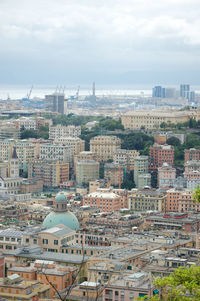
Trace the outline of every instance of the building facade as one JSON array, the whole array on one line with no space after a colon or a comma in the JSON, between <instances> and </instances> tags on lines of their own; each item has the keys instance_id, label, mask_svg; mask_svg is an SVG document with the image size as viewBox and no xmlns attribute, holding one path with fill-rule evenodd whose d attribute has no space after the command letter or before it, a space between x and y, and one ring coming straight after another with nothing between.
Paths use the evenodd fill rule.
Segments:
<instances>
[{"instance_id":1,"label":"building facade","mask_svg":"<svg viewBox=\"0 0 200 301\"><path fill-rule=\"evenodd\" d=\"M121 141L118 137L114 136L108 136L98 135L100 136L96 136L90 140L90 151L96 153L97 157L97 160L102 161L108 161L109 159L113 159L113 156L117 149L120 149L121 145Z\"/></svg>"},{"instance_id":2,"label":"building facade","mask_svg":"<svg viewBox=\"0 0 200 301\"><path fill-rule=\"evenodd\" d=\"M57 125L55 126L51 126L49 129L49 139L53 139L52 140L59 138L69 137L73 137L75 138L80 136L81 134L81 126L67 125L69 126Z\"/></svg>"},{"instance_id":3,"label":"building facade","mask_svg":"<svg viewBox=\"0 0 200 301\"><path fill-rule=\"evenodd\" d=\"M139 175L143 174L147 174L149 169L148 156L136 156L134 159L134 181L137 188L138 186L138 179Z\"/></svg>"},{"instance_id":4,"label":"building facade","mask_svg":"<svg viewBox=\"0 0 200 301\"><path fill-rule=\"evenodd\" d=\"M159 167L162 167L164 163L166 163L171 166L174 164L174 150L173 146L169 145L161 145L155 144L149 148L149 169L152 170L156 171Z\"/></svg>"},{"instance_id":5,"label":"building facade","mask_svg":"<svg viewBox=\"0 0 200 301\"><path fill-rule=\"evenodd\" d=\"M139 152L135 150L118 149L114 154L113 157L113 161L114 163L119 165L126 166L128 170L134 170L134 158L137 156L139 156Z\"/></svg>"},{"instance_id":6,"label":"building facade","mask_svg":"<svg viewBox=\"0 0 200 301\"><path fill-rule=\"evenodd\" d=\"M91 181L100 179L99 178L99 162L92 160L88 161L78 161L76 164L76 181L78 185L88 184Z\"/></svg>"}]
</instances>

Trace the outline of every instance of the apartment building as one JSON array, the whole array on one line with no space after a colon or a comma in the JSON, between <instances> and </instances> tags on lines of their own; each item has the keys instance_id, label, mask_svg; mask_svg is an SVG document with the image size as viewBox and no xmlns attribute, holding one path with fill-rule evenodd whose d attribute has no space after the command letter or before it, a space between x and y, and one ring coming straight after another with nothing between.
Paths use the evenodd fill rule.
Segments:
<instances>
[{"instance_id":1,"label":"apartment building","mask_svg":"<svg viewBox=\"0 0 200 301\"><path fill-rule=\"evenodd\" d=\"M193 111L189 113L185 111L180 112L180 111L165 112L161 111L155 111L151 110L153 111L130 111L126 113L121 117L122 123L125 129L130 129L134 130L144 128L149 130L154 129L160 129L160 125L164 122L165 123L178 123L187 122L192 116ZM194 116L196 117L196 112L194 112Z\"/></svg>"},{"instance_id":2,"label":"apartment building","mask_svg":"<svg viewBox=\"0 0 200 301\"><path fill-rule=\"evenodd\" d=\"M85 141L77 137L61 137L54 140L56 141L54 142L58 143L62 143L62 144L70 147L71 148L73 157L76 155L77 155L81 152L85 151Z\"/></svg>"},{"instance_id":3,"label":"apartment building","mask_svg":"<svg viewBox=\"0 0 200 301\"><path fill-rule=\"evenodd\" d=\"M155 144L149 148L149 169L156 171L159 167L163 166L164 163L166 163L171 166L174 164L174 147L170 145L161 145Z\"/></svg>"},{"instance_id":4,"label":"apartment building","mask_svg":"<svg viewBox=\"0 0 200 301\"><path fill-rule=\"evenodd\" d=\"M81 126L76 126L72 125L66 126L61 125L57 125L55 126L51 126L49 129L49 139L53 139L52 140L63 137L77 137L81 135Z\"/></svg>"},{"instance_id":5,"label":"apartment building","mask_svg":"<svg viewBox=\"0 0 200 301\"><path fill-rule=\"evenodd\" d=\"M45 143L47 144L42 144L40 147L40 159L62 161L70 163L72 162L72 150L70 146L63 145L62 143Z\"/></svg>"},{"instance_id":6,"label":"apartment building","mask_svg":"<svg viewBox=\"0 0 200 301\"><path fill-rule=\"evenodd\" d=\"M176 178L176 169L171 166L170 166L166 163L164 163L163 166L158 168L158 187L169 187L171 182L171 180Z\"/></svg>"},{"instance_id":7,"label":"apartment building","mask_svg":"<svg viewBox=\"0 0 200 301\"><path fill-rule=\"evenodd\" d=\"M115 136L108 136L98 135L100 136L96 136L90 140L90 151L96 153L97 157L97 160L102 161L108 161L109 159L113 159L113 156L117 149L120 149L121 145L121 139Z\"/></svg>"},{"instance_id":8,"label":"apartment building","mask_svg":"<svg viewBox=\"0 0 200 301\"><path fill-rule=\"evenodd\" d=\"M55 286L58 291L62 291L63 290L68 286L72 284L72 277L73 273L77 270L73 267L61 265L56 264L54 261L36 260L36 261L32 263L28 266L23 265L9 268L7 273L9 277L10 276L14 275L12 274L17 274L23 279L27 281L32 281L36 280L43 284L49 285L47 279L51 282L53 286L50 286L50 296L48 297L52 298L56 293L55 289L52 287Z\"/></svg>"},{"instance_id":9,"label":"apartment building","mask_svg":"<svg viewBox=\"0 0 200 301\"><path fill-rule=\"evenodd\" d=\"M117 187L121 188L121 185L126 175L126 167L124 166L119 165L111 163L106 163L104 166L104 177L105 181L111 185L117 186Z\"/></svg>"},{"instance_id":10,"label":"apartment building","mask_svg":"<svg viewBox=\"0 0 200 301\"><path fill-rule=\"evenodd\" d=\"M178 212L190 212L194 211L196 212L200 212L200 204L195 202L193 196L193 191L184 191L180 196L178 204Z\"/></svg>"},{"instance_id":11,"label":"apartment building","mask_svg":"<svg viewBox=\"0 0 200 301\"><path fill-rule=\"evenodd\" d=\"M46 119L43 117L21 117L15 121L15 127L20 130L22 129L31 130L37 130L41 127L39 126L48 126L52 125L52 120Z\"/></svg>"},{"instance_id":12,"label":"apartment building","mask_svg":"<svg viewBox=\"0 0 200 301\"><path fill-rule=\"evenodd\" d=\"M147 174L149 169L148 156L136 156L134 159L134 181L137 188L138 186L138 179L139 175L143 174Z\"/></svg>"},{"instance_id":13,"label":"apartment building","mask_svg":"<svg viewBox=\"0 0 200 301\"><path fill-rule=\"evenodd\" d=\"M91 181L100 179L99 178L99 162L93 160L87 161L78 161L76 164L76 181L78 185L88 184Z\"/></svg>"},{"instance_id":14,"label":"apartment building","mask_svg":"<svg viewBox=\"0 0 200 301\"><path fill-rule=\"evenodd\" d=\"M129 201L129 208L130 210L139 211L157 211L161 212L165 211L166 201L166 194L158 191L154 189L145 188L145 189L138 190L136 189L132 189L128 199Z\"/></svg>"},{"instance_id":15,"label":"apartment building","mask_svg":"<svg viewBox=\"0 0 200 301\"><path fill-rule=\"evenodd\" d=\"M151 187L151 174L149 173L145 173L147 174L142 174L138 175L138 187L136 188L141 189L147 187Z\"/></svg>"},{"instance_id":16,"label":"apartment building","mask_svg":"<svg viewBox=\"0 0 200 301\"><path fill-rule=\"evenodd\" d=\"M114 154L113 157L113 163L114 163L118 165L127 166L127 169L130 170L134 170L134 158L137 156L139 156L139 152L135 150L118 149Z\"/></svg>"},{"instance_id":17,"label":"apartment building","mask_svg":"<svg viewBox=\"0 0 200 301\"><path fill-rule=\"evenodd\" d=\"M14 122L11 120L1 120L0 123L0 139L19 139L20 137L20 130L17 128L16 127L15 122Z\"/></svg>"},{"instance_id":18,"label":"apartment building","mask_svg":"<svg viewBox=\"0 0 200 301\"><path fill-rule=\"evenodd\" d=\"M169 212L179 212L179 200L180 200L182 195L184 192L184 190L176 189L172 188L172 189L167 190L166 207L166 211Z\"/></svg>"},{"instance_id":19,"label":"apartment building","mask_svg":"<svg viewBox=\"0 0 200 301\"><path fill-rule=\"evenodd\" d=\"M30 280L31 281L20 279L22 278L16 273L11 275L6 278L0 278L0 298L4 300L20 300L24 301L27 300L33 301L34 300L38 300L42 298L49 298L50 296L50 285L45 284L41 284L40 281L34 280L36 281Z\"/></svg>"},{"instance_id":20,"label":"apartment building","mask_svg":"<svg viewBox=\"0 0 200 301\"><path fill-rule=\"evenodd\" d=\"M192 148L188 150L185 150L184 153L184 158L185 162L190 161L199 161L200 159L200 150L198 149Z\"/></svg>"},{"instance_id":21,"label":"apartment building","mask_svg":"<svg viewBox=\"0 0 200 301\"><path fill-rule=\"evenodd\" d=\"M61 161L50 161L39 159L30 162L28 169L28 175L29 179L34 178L38 178L43 180L43 185L47 187L56 187L60 186L60 184L64 183L69 180L69 163Z\"/></svg>"},{"instance_id":22,"label":"apartment building","mask_svg":"<svg viewBox=\"0 0 200 301\"><path fill-rule=\"evenodd\" d=\"M102 192L96 191L94 192L89 194L83 197L83 205L86 205L91 207L95 207L99 208L101 212L111 212L119 210L121 207L121 197L113 192L106 192L100 191Z\"/></svg>"}]
</instances>

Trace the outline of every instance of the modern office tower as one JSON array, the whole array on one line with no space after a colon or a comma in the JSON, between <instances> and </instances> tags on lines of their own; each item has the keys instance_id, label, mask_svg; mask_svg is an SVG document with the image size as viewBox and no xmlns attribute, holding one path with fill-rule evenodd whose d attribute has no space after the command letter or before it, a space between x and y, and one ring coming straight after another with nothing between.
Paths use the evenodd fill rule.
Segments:
<instances>
[{"instance_id":1,"label":"modern office tower","mask_svg":"<svg viewBox=\"0 0 200 301\"><path fill-rule=\"evenodd\" d=\"M190 89L190 85L188 84L181 84L180 87L180 97L184 98L188 98L189 96Z\"/></svg>"},{"instance_id":2,"label":"modern office tower","mask_svg":"<svg viewBox=\"0 0 200 301\"><path fill-rule=\"evenodd\" d=\"M195 93L194 91L190 91L190 85L188 84L181 84L180 87L180 97L187 99L189 100L187 101L194 102L195 100Z\"/></svg>"},{"instance_id":3,"label":"modern office tower","mask_svg":"<svg viewBox=\"0 0 200 301\"><path fill-rule=\"evenodd\" d=\"M139 175L143 174L147 174L148 172L148 164L149 166L148 160L148 156L136 156L134 159L134 181L137 188L138 186L138 179Z\"/></svg>"},{"instance_id":4,"label":"modern office tower","mask_svg":"<svg viewBox=\"0 0 200 301\"><path fill-rule=\"evenodd\" d=\"M78 161L76 164L76 181L78 185L88 184L91 181L99 179L99 162L93 160L89 161L89 160L87 161Z\"/></svg>"},{"instance_id":5,"label":"modern office tower","mask_svg":"<svg viewBox=\"0 0 200 301\"><path fill-rule=\"evenodd\" d=\"M165 98L176 98L177 94L176 89L174 88L165 88Z\"/></svg>"},{"instance_id":6,"label":"modern office tower","mask_svg":"<svg viewBox=\"0 0 200 301\"><path fill-rule=\"evenodd\" d=\"M195 92L194 91L190 91L189 95L189 99L187 99L191 102L194 102L195 100Z\"/></svg>"},{"instance_id":7,"label":"modern office tower","mask_svg":"<svg viewBox=\"0 0 200 301\"><path fill-rule=\"evenodd\" d=\"M155 86L152 90L152 97L155 98L153 97L158 98L165 98L165 88L162 88L162 86Z\"/></svg>"},{"instance_id":8,"label":"modern office tower","mask_svg":"<svg viewBox=\"0 0 200 301\"><path fill-rule=\"evenodd\" d=\"M155 171L165 163L166 163L171 166L174 164L174 147L170 145L165 144L163 145L154 144L154 145L150 147L149 152L149 167L150 169Z\"/></svg>"},{"instance_id":9,"label":"modern office tower","mask_svg":"<svg viewBox=\"0 0 200 301\"><path fill-rule=\"evenodd\" d=\"M45 107L46 111L56 112L62 114L64 114L64 102L65 98L64 94L60 93L55 93L51 95L45 95Z\"/></svg>"}]
</instances>

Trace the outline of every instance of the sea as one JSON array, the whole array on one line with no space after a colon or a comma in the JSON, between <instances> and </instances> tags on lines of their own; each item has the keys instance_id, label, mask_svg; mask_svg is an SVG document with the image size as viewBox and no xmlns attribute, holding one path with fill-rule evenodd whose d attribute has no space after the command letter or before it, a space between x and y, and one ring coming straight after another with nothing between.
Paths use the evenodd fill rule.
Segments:
<instances>
[{"instance_id":1,"label":"sea","mask_svg":"<svg viewBox=\"0 0 200 301\"><path fill-rule=\"evenodd\" d=\"M29 93L31 92L30 98L38 97L39 98L44 98L45 95L54 93L55 92L65 92L66 98L76 95L78 88L79 90L79 96L85 97L86 96L92 95L92 85L49 85L0 85L0 100L5 100L9 98L14 100L19 99L26 98ZM152 87L155 85L141 85L133 86L119 85L116 86L112 85L107 86L105 85L96 85L95 92L96 96L125 96L123 97L132 96L137 96L148 97L152 95ZM200 94L200 86L192 86L190 90L195 90L196 93ZM169 85L173 88L179 89L179 86L175 86Z\"/></svg>"}]
</instances>

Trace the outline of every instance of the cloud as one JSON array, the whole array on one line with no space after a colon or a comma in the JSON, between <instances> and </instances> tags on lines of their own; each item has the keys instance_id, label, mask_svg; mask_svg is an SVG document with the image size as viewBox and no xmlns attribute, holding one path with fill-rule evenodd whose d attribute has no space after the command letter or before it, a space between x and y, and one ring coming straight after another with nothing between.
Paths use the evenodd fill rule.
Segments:
<instances>
[{"instance_id":1,"label":"cloud","mask_svg":"<svg viewBox=\"0 0 200 301\"><path fill-rule=\"evenodd\" d=\"M52 65L62 65L61 72L70 68L70 72L102 72L121 73L133 70L150 70L156 65L156 69L168 68L186 68L191 67L191 69L199 67L200 33L199 0L170 0L166 1L150 0L74 0L0 0L0 39L2 45L0 49L0 62L7 63L8 68L26 65L32 65L37 64L42 75L44 67L48 69ZM23 78L23 74L19 75Z\"/></svg>"}]
</instances>

